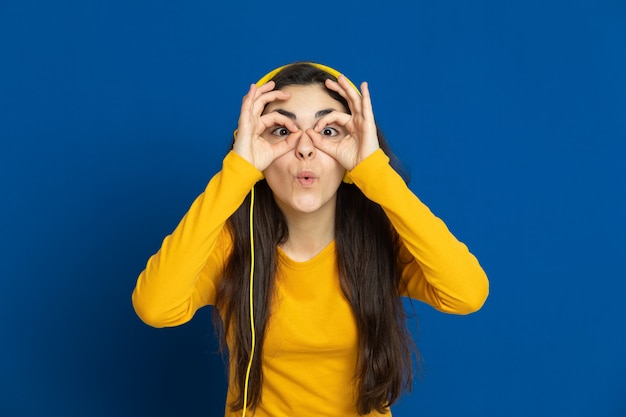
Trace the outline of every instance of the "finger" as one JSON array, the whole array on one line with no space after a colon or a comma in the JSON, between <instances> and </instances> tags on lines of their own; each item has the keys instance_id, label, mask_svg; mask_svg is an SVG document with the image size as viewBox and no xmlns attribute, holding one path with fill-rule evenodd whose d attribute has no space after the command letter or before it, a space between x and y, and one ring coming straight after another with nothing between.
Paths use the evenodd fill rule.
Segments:
<instances>
[{"instance_id":1,"label":"finger","mask_svg":"<svg viewBox=\"0 0 626 417\"><path fill-rule=\"evenodd\" d=\"M326 87L333 91L334 91L341 95L347 102L349 99L347 94L345 91L338 82L330 79L326 79L325 82Z\"/></svg>"},{"instance_id":2,"label":"finger","mask_svg":"<svg viewBox=\"0 0 626 417\"><path fill-rule=\"evenodd\" d=\"M302 131L298 131L290 134L284 141L280 141L276 143L272 144L272 148L274 155L274 159L278 158L278 157L282 156L295 148L298 140L301 136L303 132Z\"/></svg>"},{"instance_id":3,"label":"finger","mask_svg":"<svg viewBox=\"0 0 626 417\"><path fill-rule=\"evenodd\" d=\"M255 84L253 84L258 95L260 95L270 91L274 89L275 85L275 81L270 81L260 86L258 86Z\"/></svg>"},{"instance_id":4,"label":"finger","mask_svg":"<svg viewBox=\"0 0 626 417\"><path fill-rule=\"evenodd\" d=\"M358 111L363 111L361 106L362 102L362 97L356 90L353 85L349 82L347 78L341 74L340 74L338 78L338 84L343 88L347 95L349 99L348 98L349 103L355 104L358 108L355 109Z\"/></svg>"},{"instance_id":5,"label":"finger","mask_svg":"<svg viewBox=\"0 0 626 417\"><path fill-rule=\"evenodd\" d=\"M362 103L362 111L365 117L368 118L374 119L373 110L371 101L371 97L369 89L369 86L367 82L363 82L361 85Z\"/></svg>"},{"instance_id":6,"label":"finger","mask_svg":"<svg viewBox=\"0 0 626 417\"><path fill-rule=\"evenodd\" d=\"M281 90L273 90L275 85L276 84L272 81L269 82L260 86L258 86L254 85L255 89L252 97L253 101L253 103L257 103L256 102L267 94L271 92L275 93ZM273 95L269 97L273 97L277 94L273 94Z\"/></svg>"},{"instance_id":7,"label":"finger","mask_svg":"<svg viewBox=\"0 0 626 417\"><path fill-rule=\"evenodd\" d=\"M323 152L328 154L332 156L337 145L333 142L327 140L319 133L313 129L306 129L306 133L310 138L316 148L317 148Z\"/></svg>"},{"instance_id":8,"label":"finger","mask_svg":"<svg viewBox=\"0 0 626 417\"><path fill-rule=\"evenodd\" d=\"M317 132L312 129L307 129L306 134L308 135L316 149L324 153L337 160L340 164L344 165L339 156L339 147L338 142L333 141L329 140Z\"/></svg>"},{"instance_id":9,"label":"finger","mask_svg":"<svg viewBox=\"0 0 626 417\"><path fill-rule=\"evenodd\" d=\"M295 133L299 131L298 127L292 119L286 116L276 112L271 112L261 116L262 130L259 134L269 128L277 126L283 126L288 129L291 133Z\"/></svg>"},{"instance_id":10,"label":"finger","mask_svg":"<svg viewBox=\"0 0 626 417\"><path fill-rule=\"evenodd\" d=\"M251 84L247 94L243 97L242 102L240 113L240 122L242 119L247 120L254 112L254 106L255 102L262 94L266 93L267 88L270 88L265 85L260 88L255 85L256 84Z\"/></svg>"},{"instance_id":11,"label":"finger","mask_svg":"<svg viewBox=\"0 0 626 417\"><path fill-rule=\"evenodd\" d=\"M255 94L256 94L256 86L253 84L251 84L248 91L246 95L243 96L240 114L242 115L246 114L251 107L251 103L253 102Z\"/></svg>"},{"instance_id":12,"label":"finger","mask_svg":"<svg viewBox=\"0 0 626 417\"><path fill-rule=\"evenodd\" d=\"M262 91L270 87L262 88L258 88L253 83L250 87L248 94L244 97L238 122L238 129L239 133L247 132L258 131L259 125L256 120L262 113L267 103L277 100L286 100L290 97L290 93L277 90L266 92L260 95L258 91ZM290 131L293 127L293 122L290 128L289 126Z\"/></svg>"},{"instance_id":13,"label":"finger","mask_svg":"<svg viewBox=\"0 0 626 417\"><path fill-rule=\"evenodd\" d=\"M281 101L288 100L292 95L288 92L277 90L272 90L274 91L267 92L257 96L254 100L252 106L252 113L256 115L260 115L265 108L267 104L277 100Z\"/></svg>"},{"instance_id":14,"label":"finger","mask_svg":"<svg viewBox=\"0 0 626 417\"><path fill-rule=\"evenodd\" d=\"M350 122L352 119L352 115L342 112L334 111L325 115L316 122L314 129L317 132L321 132L322 129L332 124L336 124L344 128L345 131L342 133L348 133L347 131L351 127Z\"/></svg>"},{"instance_id":15,"label":"finger","mask_svg":"<svg viewBox=\"0 0 626 417\"><path fill-rule=\"evenodd\" d=\"M330 89L336 92L342 96L347 102L351 113L355 114L361 112L361 97L351 84L347 80L343 75L339 75L338 81L326 80L326 86Z\"/></svg>"},{"instance_id":16,"label":"finger","mask_svg":"<svg viewBox=\"0 0 626 417\"><path fill-rule=\"evenodd\" d=\"M252 101L256 90L256 86L252 83L249 88L248 93L242 98L242 102L238 122L238 126L235 132L235 138L241 134L246 132L250 126L249 122L251 117L250 113L251 111Z\"/></svg>"},{"instance_id":17,"label":"finger","mask_svg":"<svg viewBox=\"0 0 626 417\"><path fill-rule=\"evenodd\" d=\"M271 81L259 87L255 84L251 84L247 94L243 97L242 102L242 107L251 108L256 101L267 93L273 90L275 83ZM269 97L284 96L284 92L277 94ZM280 91L279 89L275 91Z\"/></svg>"}]
</instances>

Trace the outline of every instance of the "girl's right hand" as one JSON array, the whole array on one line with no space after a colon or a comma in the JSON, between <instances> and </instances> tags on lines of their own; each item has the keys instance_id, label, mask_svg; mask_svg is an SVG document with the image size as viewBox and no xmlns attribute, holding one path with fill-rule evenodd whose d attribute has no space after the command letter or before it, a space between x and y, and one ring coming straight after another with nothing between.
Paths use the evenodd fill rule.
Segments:
<instances>
[{"instance_id":1,"label":"girl's right hand","mask_svg":"<svg viewBox=\"0 0 626 417\"><path fill-rule=\"evenodd\" d=\"M233 151L245 159L260 171L264 171L275 159L294 149L298 139L302 133L295 124L293 120L277 112L262 114L264 109L267 104L276 100L288 100L290 96L288 92L273 90L275 83L271 81L259 87L253 84L243 99ZM285 139L276 141L267 141L262 135L268 128L286 128L290 133Z\"/></svg>"}]
</instances>

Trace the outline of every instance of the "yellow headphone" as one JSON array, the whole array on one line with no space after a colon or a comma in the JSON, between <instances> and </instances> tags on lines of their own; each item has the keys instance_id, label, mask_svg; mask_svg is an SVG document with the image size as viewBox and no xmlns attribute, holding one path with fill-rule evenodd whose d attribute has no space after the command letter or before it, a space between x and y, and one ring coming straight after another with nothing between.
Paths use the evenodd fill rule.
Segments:
<instances>
[{"instance_id":1,"label":"yellow headphone","mask_svg":"<svg viewBox=\"0 0 626 417\"><path fill-rule=\"evenodd\" d=\"M256 82L256 86L258 87L263 85L270 81L277 74L284 69L292 65L299 64L307 64L315 67L337 78L343 74L335 69L325 65L317 63L311 62L299 62L285 65L277 68L269 72ZM356 91L360 94L360 92L356 85L346 77L348 81Z\"/></svg>"}]
</instances>

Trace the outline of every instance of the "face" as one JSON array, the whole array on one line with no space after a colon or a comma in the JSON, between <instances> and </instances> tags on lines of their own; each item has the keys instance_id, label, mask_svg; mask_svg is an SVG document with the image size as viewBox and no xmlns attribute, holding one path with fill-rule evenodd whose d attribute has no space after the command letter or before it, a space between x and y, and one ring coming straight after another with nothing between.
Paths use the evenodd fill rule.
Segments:
<instances>
[{"instance_id":1,"label":"face","mask_svg":"<svg viewBox=\"0 0 626 417\"><path fill-rule=\"evenodd\" d=\"M337 190L345 174L345 169L333 158L317 149L307 134L306 129L313 128L320 118L330 111L347 112L342 103L332 98L322 85L295 85L287 86L281 89L292 94L288 100L271 102L266 106L265 113L276 111L293 119L298 128L303 132L293 150L278 158L263 172L269 186L273 191L277 204L287 217L291 214L325 212L334 214ZM285 127L277 125L267 129L262 136L267 140L273 142L285 139L289 133ZM331 140L337 140L345 135L344 129L337 125L328 125L320 132Z\"/></svg>"}]
</instances>

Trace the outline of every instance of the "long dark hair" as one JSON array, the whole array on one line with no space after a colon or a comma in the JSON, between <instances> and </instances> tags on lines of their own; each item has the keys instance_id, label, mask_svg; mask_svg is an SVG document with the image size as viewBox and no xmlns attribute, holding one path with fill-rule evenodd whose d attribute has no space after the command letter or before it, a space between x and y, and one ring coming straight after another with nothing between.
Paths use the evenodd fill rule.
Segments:
<instances>
[{"instance_id":1,"label":"long dark hair","mask_svg":"<svg viewBox=\"0 0 626 417\"><path fill-rule=\"evenodd\" d=\"M336 253L341 288L352 309L356 320L359 340L358 358L354 377L357 388L356 408L359 414L367 414L374 410L382 413L406 390L410 390L412 377L411 353L418 355L405 323L405 313L398 290L400 286L400 272L397 260L399 238L381 207L370 200L353 184L342 183L337 192L335 228ZM215 315L216 326L221 332L222 348L229 342L231 380L236 383L234 401L229 405L233 411L242 409L244 385L251 348L249 296L250 252L249 219L250 194L229 219L227 225L234 241L232 252L226 264L223 278L217 292ZM288 229L284 218L266 181L262 180L255 185L254 236L255 245L254 314L256 334L256 347L249 379L248 402L254 409L261 400L263 374L261 360L266 328L270 312L277 262L276 247L288 239ZM277 89L290 85L324 84L325 79L337 80L331 74L307 63L297 63L286 67L273 78ZM382 132L378 129L379 144L396 170L402 171L390 151ZM349 109L347 102L338 93L328 90L329 94Z\"/></svg>"}]
</instances>

